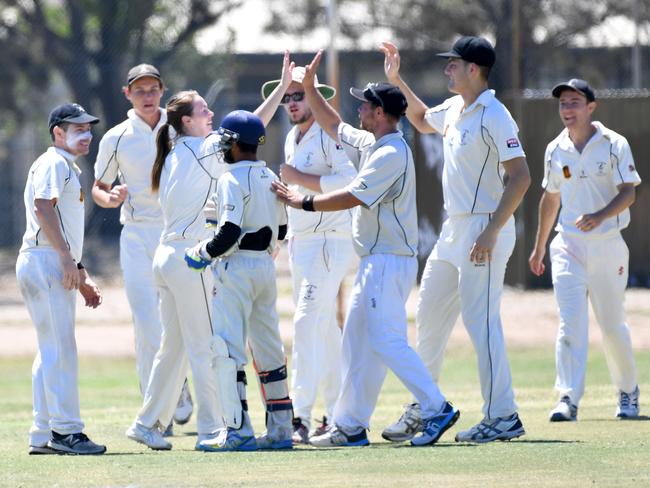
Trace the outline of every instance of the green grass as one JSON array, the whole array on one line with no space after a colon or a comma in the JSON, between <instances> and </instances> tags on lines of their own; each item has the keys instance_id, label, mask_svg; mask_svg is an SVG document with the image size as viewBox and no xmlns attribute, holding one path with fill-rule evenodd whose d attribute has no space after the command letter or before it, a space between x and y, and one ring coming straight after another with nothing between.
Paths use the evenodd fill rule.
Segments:
<instances>
[{"instance_id":1,"label":"green grass","mask_svg":"<svg viewBox=\"0 0 650 488\"><path fill-rule=\"evenodd\" d=\"M31 359L0 359L0 485L5 486L298 486L572 486L610 486L619 485L650 486L650 424L645 417L638 421L615 421L614 416L616 397L602 354L593 351L588 367L587 392L580 407L578 423L550 424L546 416L556 400L552 387L554 377L553 350L535 349L511 351L510 356L520 413L528 434L517 441L476 446L453 443L453 433L470 426L481 419L481 405L474 352L469 349L459 348L448 351L441 389L462 411L460 422L435 446L417 449L387 443L380 438L382 428L396 419L409 396L393 375L389 374L372 419L369 448L317 449L306 447L289 452L269 452L213 454L194 452L194 422L176 429L172 452L153 452L123 436L140 404L133 360L82 358L80 366L80 387L82 414L90 438L108 445L108 454L99 457L27 456L27 433L31 418ZM256 430L262 430L263 417L254 380L249 382L249 401ZM650 351L637 354L639 372L650 372ZM650 393L650 385L642 373L641 391Z\"/></svg>"}]
</instances>

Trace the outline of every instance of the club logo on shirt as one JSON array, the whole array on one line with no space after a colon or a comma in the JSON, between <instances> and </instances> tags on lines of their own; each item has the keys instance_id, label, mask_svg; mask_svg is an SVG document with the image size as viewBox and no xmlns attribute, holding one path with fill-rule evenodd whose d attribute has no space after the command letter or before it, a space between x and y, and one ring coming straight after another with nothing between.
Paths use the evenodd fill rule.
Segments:
<instances>
[{"instance_id":1,"label":"club logo on shirt","mask_svg":"<svg viewBox=\"0 0 650 488\"><path fill-rule=\"evenodd\" d=\"M605 176L605 169L607 165L607 163L603 161L595 163L598 169L597 170L597 175L600 176Z\"/></svg>"},{"instance_id":2,"label":"club logo on shirt","mask_svg":"<svg viewBox=\"0 0 650 488\"><path fill-rule=\"evenodd\" d=\"M311 152L307 153L306 159L303 166L308 167L312 166L311 157L312 159L313 154L314 153Z\"/></svg>"},{"instance_id":3,"label":"club logo on shirt","mask_svg":"<svg viewBox=\"0 0 650 488\"><path fill-rule=\"evenodd\" d=\"M508 148L516 148L520 146L519 141L515 138L511 138L506 141L506 143Z\"/></svg>"},{"instance_id":4,"label":"club logo on shirt","mask_svg":"<svg viewBox=\"0 0 650 488\"><path fill-rule=\"evenodd\" d=\"M459 145L463 146L467 144L467 140L469 133L470 132L466 129L461 132L460 137Z\"/></svg>"}]
</instances>

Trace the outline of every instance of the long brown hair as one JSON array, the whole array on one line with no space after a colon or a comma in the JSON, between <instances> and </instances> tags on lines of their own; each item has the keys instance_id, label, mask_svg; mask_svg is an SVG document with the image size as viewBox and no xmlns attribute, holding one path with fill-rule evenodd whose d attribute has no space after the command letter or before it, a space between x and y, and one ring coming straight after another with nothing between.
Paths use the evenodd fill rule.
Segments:
<instances>
[{"instance_id":1,"label":"long brown hair","mask_svg":"<svg viewBox=\"0 0 650 488\"><path fill-rule=\"evenodd\" d=\"M162 172L166 158L171 150L172 146L169 134L169 126L173 127L178 135L183 134L183 130L182 116L191 116L193 112L193 103L198 94L195 90L185 90L177 93L171 96L166 105L167 122L160 129L158 133L156 142L157 150L156 158L152 170L152 189L154 192L158 191Z\"/></svg>"}]
</instances>

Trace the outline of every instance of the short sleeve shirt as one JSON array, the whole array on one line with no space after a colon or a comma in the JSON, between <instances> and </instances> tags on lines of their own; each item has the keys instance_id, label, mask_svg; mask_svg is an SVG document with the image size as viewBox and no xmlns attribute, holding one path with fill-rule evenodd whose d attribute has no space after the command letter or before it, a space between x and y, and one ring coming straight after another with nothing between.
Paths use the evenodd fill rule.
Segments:
<instances>
[{"instance_id":1,"label":"short sleeve shirt","mask_svg":"<svg viewBox=\"0 0 650 488\"><path fill-rule=\"evenodd\" d=\"M287 216L284 204L279 201L271 189L271 183L279 178L267 167L264 161L241 161L236 163L227 165L224 173L218 181L216 193L213 197L218 216L219 226L223 226L227 222L233 223L242 229L240 240L248 233L254 233L265 227L271 228L272 238L268 249L269 253L274 249L277 241L279 225L287 225Z\"/></svg>"},{"instance_id":2,"label":"short sleeve shirt","mask_svg":"<svg viewBox=\"0 0 650 488\"><path fill-rule=\"evenodd\" d=\"M51 147L32 164L29 171L24 193L24 201L26 212L26 229L20 251L36 248L51 248L46 235L42 230L35 212L35 207L34 203L36 199L52 200L56 199L54 210L58 218L61 233L73 257L77 262L81 261L84 235L84 194L79 179L81 171L75 162L75 157L60 148Z\"/></svg>"},{"instance_id":3,"label":"short sleeve shirt","mask_svg":"<svg viewBox=\"0 0 650 488\"><path fill-rule=\"evenodd\" d=\"M95 174L95 179L107 184L112 184L117 177L121 184L126 184L128 189L128 195L121 208L120 219L121 223L162 223L162 215L157 195L151 190L151 173L157 150L156 143L157 134L167 119L165 110L160 109L161 116L159 122L153 129L132 110L128 111L126 120L109 130L100 141L99 148L94 170Z\"/></svg>"},{"instance_id":4,"label":"short sleeve shirt","mask_svg":"<svg viewBox=\"0 0 650 488\"><path fill-rule=\"evenodd\" d=\"M618 185L625 183L640 184L641 179L637 171L629 144L623 136L605 127L599 122L592 122L596 131L581 152L577 151L569 136L568 130L564 129L559 136L548 144L545 154L545 175L541 186L550 193L560 193L561 207L556 230L586 238L595 238L612 235L627 227L630 221L629 209L609 218L596 228L586 233L577 229L575 222L582 215L596 212L609 204L618 193Z\"/></svg>"},{"instance_id":5,"label":"short sleeve shirt","mask_svg":"<svg viewBox=\"0 0 650 488\"><path fill-rule=\"evenodd\" d=\"M377 141L370 132L356 129L347 123L341 123L338 128L339 138L351 161L358 161L359 173L346 189L364 204L355 208L353 219L353 237L356 251L361 256L380 253L413 256L417 256L418 233L415 186L415 169L411 151L400 131L386 134Z\"/></svg>"},{"instance_id":6,"label":"short sleeve shirt","mask_svg":"<svg viewBox=\"0 0 650 488\"><path fill-rule=\"evenodd\" d=\"M505 187L503 162L520 157L525 157L518 134L518 127L506 108L495 96L493 90L485 90L471 105L463 110L464 102L460 95L449 98L441 104L426 111L425 119L429 125L443 136L444 163L442 181L445 208L449 216L479 213L493 213L499 204Z\"/></svg>"},{"instance_id":7,"label":"short sleeve shirt","mask_svg":"<svg viewBox=\"0 0 650 488\"><path fill-rule=\"evenodd\" d=\"M321 176L320 183L323 194L345 187L357 174L356 168L349 159L342 147L337 142L330 138L318 124L314 122L298 143L296 141L300 129L296 126L288 134L284 145L285 157L285 162L303 173ZM306 212L300 209L288 208L289 228L289 236L309 235L318 232L336 232L347 235L351 235L351 210L332 212ZM316 194L312 190L296 185L291 185L292 189L296 189L303 194Z\"/></svg>"},{"instance_id":8,"label":"short sleeve shirt","mask_svg":"<svg viewBox=\"0 0 650 488\"><path fill-rule=\"evenodd\" d=\"M206 228L204 209L209 198L215 192L218 179L224 173L226 164L222 161L218 145L220 138L218 134L214 133L205 138L183 136L177 139L171 151L167 157L162 171L159 190L159 198L163 216L164 228L161 237L161 242L180 239L201 240L209 237L211 233Z\"/></svg>"}]
</instances>

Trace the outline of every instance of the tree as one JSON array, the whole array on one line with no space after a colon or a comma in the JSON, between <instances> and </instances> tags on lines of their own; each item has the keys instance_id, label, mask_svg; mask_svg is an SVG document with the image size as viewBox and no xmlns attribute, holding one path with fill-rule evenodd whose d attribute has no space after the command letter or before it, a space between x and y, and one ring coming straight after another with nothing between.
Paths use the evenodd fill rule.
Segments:
<instances>
[{"instance_id":1,"label":"tree","mask_svg":"<svg viewBox=\"0 0 650 488\"><path fill-rule=\"evenodd\" d=\"M127 104L120 92L126 71L132 65L145 60L163 68L178 50L189 44L198 31L215 23L224 13L241 3L227 0L140 0L136 1L126 0L1 0L0 5L0 60L5 68L0 81L5 92L15 95L4 99L0 108L18 113L16 102L19 98L21 86L45 87L54 72L60 72L69 87L74 99L91 111L102 114L105 125L109 127L119 122L123 117Z\"/></svg>"},{"instance_id":2,"label":"tree","mask_svg":"<svg viewBox=\"0 0 650 488\"><path fill-rule=\"evenodd\" d=\"M525 52L526 56L521 58L521 74L525 83L526 76L533 76L536 60L550 51L568 45L576 35L586 33L593 27L600 24L609 16L621 15L633 18L635 1L646 6L640 10L646 22L650 19L648 3L641 0L578 0L568 3L562 0L541 0L537 1L511 0L391 0L338 0L341 23L341 33L347 39L356 42L368 29L387 28L404 48L446 50L458 35L482 35L494 40L498 63L510 64L514 39L513 32L513 6L519 5L520 52ZM272 32L278 31L299 34L304 34L326 25L326 0L301 0L291 3L292 15L286 15L287 4L277 2L272 3L272 17L267 29ZM508 69L495 69L490 78L492 86L500 90L512 88L512 78ZM360 7L364 7L365 15L359 13ZM354 15L346 15L354 10Z\"/></svg>"}]
</instances>

